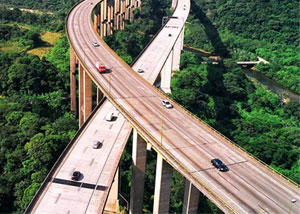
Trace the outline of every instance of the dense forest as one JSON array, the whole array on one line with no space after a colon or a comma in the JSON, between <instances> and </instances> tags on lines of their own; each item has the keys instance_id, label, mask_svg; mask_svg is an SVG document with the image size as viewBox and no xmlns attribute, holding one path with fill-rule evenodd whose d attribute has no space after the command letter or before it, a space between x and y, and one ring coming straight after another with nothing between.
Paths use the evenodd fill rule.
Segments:
<instances>
[{"instance_id":1,"label":"dense forest","mask_svg":"<svg viewBox=\"0 0 300 214\"><path fill-rule=\"evenodd\" d=\"M191 23L187 25L187 33L185 38L187 44L194 46L198 46L221 56L226 57L230 55L233 60L257 60L258 55L271 63L269 64L260 64L256 69L271 78L288 88L300 94L300 73L299 62L300 54L299 43L300 25L299 2L296 0L284 0L280 1L276 0L253 0L247 1L243 0L237 1L215 0L194 0L192 3L192 14L190 18Z\"/></svg>"},{"instance_id":2,"label":"dense forest","mask_svg":"<svg viewBox=\"0 0 300 214\"><path fill-rule=\"evenodd\" d=\"M7 45L12 47L8 50L0 49L0 165L0 207L1 213L22 213L61 152L76 132L78 125L76 118L69 111L69 81L68 67L69 59L67 38L62 37L45 57L41 59L37 56L26 53L30 50L45 44L40 36L41 32L47 30L62 31L64 19L57 21L54 15L36 14L21 11L17 9L11 10L3 6L0 9L0 48Z\"/></svg>"},{"instance_id":3,"label":"dense forest","mask_svg":"<svg viewBox=\"0 0 300 214\"><path fill-rule=\"evenodd\" d=\"M259 65L256 69L295 91L300 92L299 81L299 27L299 20L296 1L254 0L250 1L194 0L186 29L185 43L191 46L204 49L224 58L216 65L199 55L183 51L181 58L181 71L174 73L172 80L172 92L169 96L251 153L291 179L300 184L299 173L299 125L300 115L298 102L283 102L280 97L249 81L241 69L234 64L236 60L256 59L257 54L269 61L270 65ZM0 211L7 213L21 213L27 205L61 152L76 132L78 125L76 118L69 111L69 62L68 43L65 37L60 38L48 54L43 59L26 52L43 44L40 34L41 29L63 32L66 12L78 1L71 0L57 1L38 1L0 0L0 4L12 7L21 7L55 12L53 15L25 13L17 9L10 10L2 6L0 10L0 45L9 42L19 47L21 51L0 51L0 152ZM126 23L126 29L106 38L106 42L130 65L161 26L161 18L171 13L170 9L171 1L143 0L143 11L134 10L135 18L134 23ZM144 213L151 213L152 209L155 178L156 152L147 152L147 162L144 201ZM131 177L131 144L129 140L121 162L121 193L129 200ZM184 183L184 178L175 171L172 179L170 213L180 213L182 208ZM202 194L199 203L199 213L222 213ZM23 25L32 26L36 27L24 28Z\"/></svg>"}]
</instances>

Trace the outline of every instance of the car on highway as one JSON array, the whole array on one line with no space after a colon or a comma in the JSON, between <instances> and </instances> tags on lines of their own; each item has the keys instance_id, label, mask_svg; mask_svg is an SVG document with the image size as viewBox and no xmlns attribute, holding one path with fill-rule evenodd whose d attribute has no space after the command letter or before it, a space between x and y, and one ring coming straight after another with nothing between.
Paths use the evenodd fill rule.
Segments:
<instances>
[{"instance_id":1,"label":"car on highway","mask_svg":"<svg viewBox=\"0 0 300 214\"><path fill-rule=\"evenodd\" d=\"M78 181L81 175L80 171L74 171L72 174L71 180Z\"/></svg>"},{"instance_id":2,"label":"car on highway","mask_svg":"<svg viewBox=\"0 0 300 214\"><path fill-rule=\"evenodd\" d=\"M164 106L169 109L173 107L173 105L167 100L163 100L162 102L163 106Z\"/></svg>"},{"instance_id":3,"label":"car on highway","mask_svg":"<svg viewBox=\"0 0 300 214\"><path fill-rule=\"evenodd\" d=\"M99 43L95 42L93 42L93 46L95 47L99 47L100 46Z\"/></svg>"},{"instance_id":4,"label":"car on highway","mask_svg":"<svg viewBox=\"0 0 300 214\"><path fill-rule=\"evenodd\" d=\"M220 171L224 172L229 170L228 168L220 159L216 158L211 160L211 164L215 167Z\"/></svg>"},{"instance_id":5,"label":"car on highway","mask_svg":"<svg viewBox=\"0 0 300 214\"><path fill-rule=\"evenodd\" d=\"M103 143L97 140L94 140L92 146L93 149L98 149L102 144Z\"/></svg>"},{"instance_id":6,"label":"car on highway","mask_svg":"<svg viewBox=\"0 0 300 214\"><path fill-rule=\"evenodd\" d=\"M136 71L139 73L144 73L144 70L140 68Z\"/></svg>"},{"instance_id":7,"label":"car on highway","mask_svg":"<svg viewBox=\"0 0 300 214\"><path fill-rule=\"evenodd\" d=\"M106 71L106 66L103 64L99 62L96 62L95 67L96 65L96 67L100 74L101 73L105 73Z\"/></svg>"},{"instance_id":8,"label":"car on highway","mask_svg":"<svg viewBox=\"0 0 300 214\"><path fill-rule=\"evenodd\" d=\"M112 121L114 116L113 112L110 112L106 115L105 120L108 121Z\"/></svg>"}]
</instances>

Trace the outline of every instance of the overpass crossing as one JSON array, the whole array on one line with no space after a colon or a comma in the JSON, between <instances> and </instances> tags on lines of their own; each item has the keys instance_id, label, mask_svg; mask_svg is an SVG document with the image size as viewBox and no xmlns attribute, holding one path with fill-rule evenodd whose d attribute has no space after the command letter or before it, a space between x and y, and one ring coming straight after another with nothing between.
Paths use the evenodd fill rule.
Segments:
<instances>
[{"instance_id":1,"label":"overpass crossing","mask_svg":"<svg viewBox=\"0 0 300 214\"><path fill-rule=\"evenodd\" d=\"M92 79L114 106L121 114L116 122L123 116L135 129L146 142L151 144L154 149L159 153L158 157L163 158L161 162L171 166L185 176L192 184L209 198L226 213L232 212L239 213L275 213L290 212L297 213L299 209L298 202L290 210L290 200L295 198L299 201L299 188L270 170L242 150L238 148L224 137L206 125L174 102L174 109L164 109L161 105L161 100L167 98L154 88L115 55L111 49L95 35L89 18L92 10L97 1L84 1L71 11L68 21L68 34L71 45L75 52L80 64L80 71L86 77ZM179 58L173 57L178 49L182 48L180 39L183 35L184 22L189 10L189 1L179 1L174 13L183 19L171 19L155 38L161 38L160 43L152 42L136 63L137 68L142 68L146 71L145 75L150 82L155 80L159 72L170 71L170 68L175 68ZM213 157L220 157L230 167L230 171L222 174L212 167L209 162ZM110 73L100 75L95 68L93 63L99 59L111 69ZM165 91L169 90L168 86L171 73L166 72L166 84L161 86ZM93 41L97 41L101 44L97 50L89 46ZM83 178L82 185L87 187L89 174L83 173L88 176ZM147 62L155 57L159 58L155 64ZM72 169L73 161L64 161L69 163L67 170ZM166 37L171 40L170 45L165 43ZM89 121L86 127L92 126L93 122ZM151 44L157 45L150 51ZM101 185L97 183L96 187L101 189ZM168 38L171 30L172 37ZM164 123L163 130L160 123ZM45 207L50 206L47 201ZM157 71L156 75L151 71ZM87 191L81 189L77 191ZM59 171L58 175L63 173Z\"/></svg>"}]
</instances>

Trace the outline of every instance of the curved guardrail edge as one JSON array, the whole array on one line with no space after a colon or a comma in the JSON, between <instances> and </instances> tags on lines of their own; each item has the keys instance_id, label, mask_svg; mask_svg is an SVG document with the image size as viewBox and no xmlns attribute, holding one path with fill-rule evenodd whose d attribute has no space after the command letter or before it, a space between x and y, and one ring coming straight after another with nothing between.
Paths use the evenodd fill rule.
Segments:
<instances>
[{"instance_id":1,"label":"curved guardrail edge","mask_svg":"<svg viewBox=\"0 0 300 214\"><path fill-rule=\"evenodd\" d=\"M82 133L85 129L87 125L91 120L106 99L104 97L94 109L91 113L87 119L79 129L76 133L72 139L65 148L61 154L52 167L44 180L32 199L24 212L24 214L31 213L31 211L38 200L42 194L42 192L45 188L50 180L51 180L51 176L55 173L55 171L58 167L61 162L70 149L74 144L78 138Z\"/></svg>"}]
</instances>

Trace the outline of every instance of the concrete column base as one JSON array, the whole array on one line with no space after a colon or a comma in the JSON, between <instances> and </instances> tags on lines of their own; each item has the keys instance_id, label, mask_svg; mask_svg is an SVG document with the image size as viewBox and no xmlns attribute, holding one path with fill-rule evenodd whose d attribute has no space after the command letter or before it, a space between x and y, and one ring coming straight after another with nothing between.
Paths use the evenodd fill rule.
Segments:
<instances>
[{"instance_id":1,"label":"concrete column base","mask_svg":"<svg viewBox=\"0 0 300 214\"><path fill-rule=\"evenodd\" d=\"M97 104L99 104L104 97L104 95L100 89L98 87L97 90Z\"/></svg>"},{"instance_id":2,"label":"concrete column base","mask_svg":"<svg viewBox=\"0 0 300 214\"><path fill-rule=\"evenodd\" d=\"M161 71L161 89L166 93L171 93L171 77L172 73L173 55L173 50L169 55L162 70Z\"/></svg>"},{"instance_id":3,"label":"concrete column base","mask_svg":"<svg viewBox=\"0 0 300 214\"><path fill-rule=\"evenodd\" d=\"M172 66L172 70L179 71L180 69L180 64L181 48L182 43L181 38L181 37L180 35L176 42L173 48L173 55Z\"/></svg>"},{"instance_id":4,"label":"concrete column base","mask_svg":"<svg viewBox=\"0 0 300 214\"><path fill-rule=\"evenodd\" d=\"M132 175L132 180L130 196L130 206L129 213L132 214L138 214L142 213L143 203L144 186L144 182L146 163L146 157L147 153L146 146L147 145L143 138L139 136L135 128L133 131L133 137L132 158L133 162Z\"/></svg>"},{"instance_id":5,"label":"concrete column base","mask_svg":"<svg viewBox=\"0 0 300 214\"><path fill-rule=\"evenodd\" d=\"M153 212L155 214L168 214L169 212L170 197L171 185L171 181L173 169L172 168L167 162L163 160L161 156L158 153L157 158L156 174L155 187L154 199Z\"/></svg>"},{"instance_id":6,"label":"concrete column base","mask_svg":"<svg viewBox=\"0 0 300 214\"><path fill-rule=\"evenodd\" d=\"M184 200L182 214L197 214L198 209L199 195L200 193L198 189L191 183L187 180L186 179L185 187Z\"/></svg>"},{"instance_id":7,"label":"concrete column base","mask_svg":"<svg viewBox=\"0 0 300 214\"><path fill-rule=\"evenodd\" d=\"M76 115L77 111L76 100L76 56L74 51L72 47L70 47L70 100L71 104L70 109L73 114Z\"/></svg>"},{"instance_id":8,"label":"concrete column base","mask_svg":"<svg viewBox=\"0 0 300 214\"><path fill-rule=\"evenodd\" d=\"M119 213L119 202L118 198L119 190L119 169L117 169L117 171L115 175L114 180L111 187L106 204L105 205L104 212L115 213Z\"/></svg>"},{"instance_id":9,"label":"concrete column base","mask_svg":"<svg viewBox=\"0 0 300 214\"><path fill-rule=\"evenodd\" d=\"M92 81L90 77L86 71L84 71L84 104L84 120L85 122L91 113L92 111Z\"/></svg>"},{"instance_id":10,"label":"concrete column base","mask_svg":"<svg viewBox=\"0 0 300 214\"><path fill-rule=\"evenodd\" d=\"M79 70L78 68L79 74L79 110L78 108L79 116L79 127L81 127L84 122L84 70L81 63L79 61Z\"/></svg>"}]
</instances>

